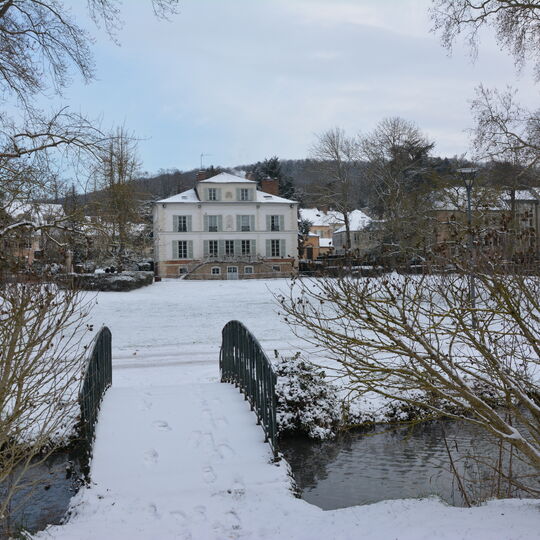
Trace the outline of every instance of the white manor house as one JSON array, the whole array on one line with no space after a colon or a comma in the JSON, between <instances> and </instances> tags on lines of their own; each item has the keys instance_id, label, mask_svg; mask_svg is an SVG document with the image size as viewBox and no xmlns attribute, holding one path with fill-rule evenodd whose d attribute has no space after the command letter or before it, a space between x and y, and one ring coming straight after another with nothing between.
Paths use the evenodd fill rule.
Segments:
<instances>
[{"instance_id":1,"label":"white manor house","mask_svg":"<svg viewBox=\"0 0 540 540\"><path fill-rule=\"evenodd\" d=\"M184 277L190 279L235 279L289 276L295 270L298 253L298 233L297 202L279 197L277 193L277 181L269 179L261 181L262 191L257 189L257 182L224 172L208 179L199 173L195 188L156 202L154 206L154 257L156 265L156 275L163 277Z\"/></svg>"}]
</instances>

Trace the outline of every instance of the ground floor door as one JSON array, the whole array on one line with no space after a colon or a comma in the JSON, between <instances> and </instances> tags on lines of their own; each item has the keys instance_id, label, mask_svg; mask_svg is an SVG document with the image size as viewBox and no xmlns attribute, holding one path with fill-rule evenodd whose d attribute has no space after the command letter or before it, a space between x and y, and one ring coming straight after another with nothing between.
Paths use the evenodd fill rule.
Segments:
<instances>
[{"instance_id":1,"label":"ground floor door","mask_svg":"<svg viewBox=\"0 0 540 540\"><path fill-rule=\"evenodd\" d=\"M238 267L236 266L228 266L227 269L227 279L234 279L234 280L238 279Z\"/></svg>"}]
</instances>

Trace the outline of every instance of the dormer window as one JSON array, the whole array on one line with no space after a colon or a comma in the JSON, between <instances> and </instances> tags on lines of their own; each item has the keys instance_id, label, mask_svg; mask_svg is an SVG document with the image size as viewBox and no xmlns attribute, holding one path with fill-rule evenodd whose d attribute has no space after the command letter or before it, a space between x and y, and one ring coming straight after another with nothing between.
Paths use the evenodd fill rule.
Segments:
<instances>
[{"instance_id":1,"label":"dormer window","mask_svg":"<svg viewBox=\"0 0 540 540\"><path fill-rule=\"evenodd\" d=\"M249 201L249 189L245 188L241 188L239 191L240 199L240 201Z\"/></svg>"},{"instance_id":2,"label":"dormer window","mask_svg":"<svg viewBox=\"0 0 540 540\"><path fill-rule=\"evenodd\" d=\"M217 195L217 189L215 188L208 188L208 201L216 201L218 200Z\"/></svg>"}]
</instances>

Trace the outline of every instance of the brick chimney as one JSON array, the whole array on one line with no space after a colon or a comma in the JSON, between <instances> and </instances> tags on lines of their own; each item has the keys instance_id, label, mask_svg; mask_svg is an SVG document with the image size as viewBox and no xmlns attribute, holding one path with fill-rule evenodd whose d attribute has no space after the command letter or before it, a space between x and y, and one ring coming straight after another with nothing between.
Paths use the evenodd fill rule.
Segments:
<instances>
[{"instance_id":1,"label":"brick chimney","mask_svg":"<svg viewBox=\"0 0 540 540\"><path fill-rule=\"evenodd\" d=\"M203 180L207 179L207 177L208 175L206 170L199 170L196 175L196 183L197 183Z\"/></svg>"},{"instance_id":2,"label":"brick chimney","mask_svg":"<svg viewBox=\"0 0 540 540\"><path fill-rule=\"evenodd\" d=\"M271 178L268 176L261 180L261 191L273 195L278 196L279 192L279 185L277 179Z\"/></svg>"}]
</instances>

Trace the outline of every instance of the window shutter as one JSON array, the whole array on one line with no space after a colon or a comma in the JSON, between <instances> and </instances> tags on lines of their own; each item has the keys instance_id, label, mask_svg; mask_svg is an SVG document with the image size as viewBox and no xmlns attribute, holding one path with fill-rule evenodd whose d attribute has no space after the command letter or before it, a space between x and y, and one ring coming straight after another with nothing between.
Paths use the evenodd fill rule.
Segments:
<instances>
[{"instance_id":1,"label":"window shutter","mask_svg":"<svg viewBox=\"0 0 540 540\"><path fill-rule=\"evenodd\" d=\"M190 232L192 231L192 216L190 215L188 216L187 217L187 231Z\"/></svg>"},{"instance_id":2,"label":"window shutter","mask_svg":"<svg viewBox=\"0 0 540 540\"><path fill-rule=\"evenodd\" d=\"M221 201L221 190L220 188L216 188L216 199L217 201Z\"/></svg>"},{"instance_id":3,"label":"window shutter","mask_svg":"<svg viewBox=\"0 0 540 540\"><path fill-rule=\"evenodd\" d=\"M236 229L237 231L241 231L241 217L242 216L238 215L236 217Z\"/></svg>"},{"instance_id":4,"label":"window shutter","mask_svg":"<svg viewBox=\"0 0 540 540\"><path fill-rule=\"evenodd\" d=\"M255 231L255 217L254 215L250 215L249 217L250 227L250 231Z\"/></svg>"},{"instance_id":5,"label":"window shutter","mask_svg":"<svg viewBox=\"0 0 540 540\"><path fill-rule=\"evenodd\" d=\"M209 201L210 201L210 188L206 188L206 200Z\"/></svg>"},{"instance_id":6,"label":"window shutter","mask_svg":"<svg viewBox=\"0 0 540 540\"><path fill-rule=\"evenodd\" d=\"M205 258L209 256L209 242L208 240L204 240L203 243L203 255Z\"/></svg>"},{"instance_id":7,"label":"window shutter","mask_svg":"<svg viewBox=\"0 0 540 540\"><path fill-rule=\"evenodd\" d=\"M284 217L285 216L281 215L279 217L279 229L280 231L284 231L285 230L284 223Z\"/></svg>"},{"instance_id":8,"label":"window shutter","mask_svg":"<svg viewBox=\"0 0 540 540\"><path fill-rule=\"evenodd\" d=\"M272 216L268 215L266 217L266 230L269 231L271 230L271 217Z\"/></svg>"},{"instance_id":9,"label":"window shutter","mask_svg":"<svg viewBox=\"0 0 540 540\"><path fill-rule=\"evenodd\" d=\"M223 217L224 216L220 215L216 217L218 218L217 219L218 231L222 231L223 229Z\"/></svg>"},{"instance_id":10,"label":"window shutter","mask_svg":"<svg viewBox=\"0 0 540 540\"><path fill-rule=\"evenodd\" d=\"M209 217L208 215L204 215L204 231L207 232L209 231Z\"/></svg>"},{"instance_id":11,"label":"window shutter","mask_svg":"<svg viewBox=\"0 0 540 540\"><path fill-rule=\"evenodd\" d=\"M241 201L241 188L237 188L236 191L236 199L237 201Z\"/></svg>"},{"instance_id":12,"label":"window shutter","mask_svg":"<svg viewBox=\"0 0 540 540\"><path fill-rule=\"evenodd\" d=\"M192 242L191 240L187 242L187 255L189 259L193 259L193 240Z\"/></svg>"},{"instance_id":13,"label":"window shutter","mask_svg":"<svg viewBox=\"0 0 540 540\"><path fill-rule=\"evenodd\" d=\"M266 255L267 257L271 257L271 240L267 239L266 242Z\"/></svg>"},{"instance_id":14,"label":"window shutter","mask_svg":"<svg viewBox=\"0 0 540 540\"><path fill-rule=\"evenodd\" d=\"M256 240L251 240L250 249L250 253L255 256L256 254L257 256L256 247Z\"/></svg>"},{"instance_id":15,"label":"window shutter","mask_svg":"<svg viewBox=\"0 0 540 540\"><path fill-rule=\"evenodd\" d=\"M174 232L178 232L179 230L179 216L175 215L173 217L173 230Z\"/></svg>"},{"instance_id":16,"label":"window shutter","mask_svg":"<svg viewBox=\"0 0 540 540\"><path fill-rule=\"evenodd\" d=\"M173 242L172 240L172 257L173 259L177 259L179 258L178 247L178 241L174 240Z\"/></svg>"},{"instance_id":17,"label":"window shutter","mask_svg":"<svg viewBox=\"0 0 540 540\"><path fill-rule=\"evenodd\" d=\"M249 201L253 201L254 199L255 190L251 189L249 189L248 192L248 199Z\"/></svg>"},{"instance_id":18,"label":"window shutter","mask_svg":"<svg viewBox=\"0 0 540 540\"><path fill-rule=\"evenodd\" d=\"M234 240L234 255L237 256L241 255L241 240Z\"/></svg>"},{"instance_id":19,"label":"window shutter","mask_svg":"<svg viewBox=\"0 0 540 540\"><path fill-rule=\"evenodd\" d=\"M218 240L218 255L219 257L223 257L225 253L225 241L223 240Z\"/></svg>"},{"instance_id":20,"label":"window shutter","mask_svg":"<svg viewBox=\"0 0 540 540\"><path fill-rule=\"evenodd\" d=\"M280 240L279 248L280 252L279 254L281 258L284 258L286 256L285 241L286 240Z\"/></svg>"}]
</instances>

